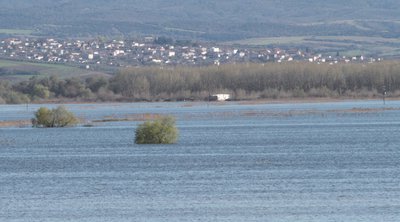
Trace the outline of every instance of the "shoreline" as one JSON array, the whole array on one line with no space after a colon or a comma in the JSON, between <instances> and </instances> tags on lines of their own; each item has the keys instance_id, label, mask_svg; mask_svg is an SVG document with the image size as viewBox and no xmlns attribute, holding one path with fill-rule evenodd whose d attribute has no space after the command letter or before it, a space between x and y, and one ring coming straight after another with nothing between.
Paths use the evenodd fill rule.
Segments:
<instances>
[{"instance_id":1,"label":"shoreline","mask_svg":"<svg viewBox=\"0 0 400 222\"><path fill-rule=\"evenodd\" d=\"M182 108L187 107L193 107L209 103L214 106L221 106L233 104L240 106L249 105L276 104L303 104L310 103L314 104L323 103L335 103L357 101L379 101L382 99L374 98L287 98L285 99L265 99L251 100L229 101L214 101L210 102L204 101L181 101L175 103L182 103ZM130 116L127 118L107 118L96 120L92 120L93 123L127 121L139 121L149 120L158 115L149 113L144 113L142 114L136 114L136 116ZM376 112L390 110L399 110L400 108L387 107L379 108L362 108L354 107L350 109L340 110L328 110L325 112L361 113ZM27 119L19 119L21 120L0 121L0 128L10 128L14 127L25 128L32 125L31 120ZM116 105L130 102L79 102L73 101L65 103L55 103L53 100L53 103L32 103L29 105L54 104L94 104L92 105L100 104L114 104ZM272 114L264 111L260 113L252 113L252 115L270 115ZM400 98L390 98L385 100L388 102L393 101L400 101ZM286 112L279 113L273 113L274 116L286 115ZM172 102L145 102L154 104L161 103L174 103ZM308 113L306 109L297 113L298 114L303 114ZM1 104L1 106L14 105L25 105L23 104ZM291 111L290 115L296 114ZM139 102L131 102L135 104ZM248 112L243 114L248 115ZM311 113L316 111L310 111Z\"/></svg>"},{"instance_id":2,"label":"shoreline","mask_svg":"<svg viewBox=\"0 0 400 222\"><path fill-rule=\"evenodd\" d=\"M6 128L15 127L19 127L19 128L31 126L32 124L30 120L15 120L11 121L0 121L0 128Z\"/></svg>"},{"instance_id":3,"label":"shoreline","mask_svg":"<svg viewBox=\"0 0 400 222\"><path fill-rule=\"evenodd\" d=\"M339 98L325 97L310 97L298 98L292 97L290 98L281 98L275 99L271 98L259 99L250 99L236 100L218 101L196 100L179 100L167 101L163 100L157 101L127 101L87 101L65 100L45 100L32 102L28 103L12 104L0 104L1 105L29 105L52 104L56 105L65 104L112 104L135 103L155 103L153 104L162 103L186 103L190 104L203 103L222 104L231 102L236 103L239 105L246 105L267 103L270 104L276 104L299 103L323 103L334 102L357 101L376 101L380 100L384 101L382 97L343 97ZM390 97L384 99L387 101L400 101L400 97Z\"/></svg>"}]
</instances>

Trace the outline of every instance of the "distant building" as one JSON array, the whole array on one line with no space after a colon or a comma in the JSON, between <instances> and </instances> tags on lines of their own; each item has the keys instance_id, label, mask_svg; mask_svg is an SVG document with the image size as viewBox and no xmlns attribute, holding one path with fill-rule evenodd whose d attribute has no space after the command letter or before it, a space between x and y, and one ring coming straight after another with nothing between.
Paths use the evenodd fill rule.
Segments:
<instances>
[{"instance_id":1,"label":"distant building","mask_svg":"<svg viewBox=\"0 0 400 222\"><path fill-rule=\"evenodd\" d=\"M210 95L210 100L213 101L226 101L230 99L230 97L231 99L230 94L215 94L211 96Z\"/></svg>"},{"instance_id":2,"label":"distant building","mask_svg":"<svg viewBox=\"0 0 400 222\"><path fill-rule=\"evenodd\" d=\"M169 55L168 53L169 57L175 57L176 53L173 51L169 51Z\"/></svg>"},{"instance_id":3,"label":"distant building","mask_svg":"<svg viewBox=\"0 0 400 222\"><path fill-rule=\"evenodd\" d=\"M216 47L212 47L212 51L215 53L219 53L221 51L220 48Z\"/></svg>"}]
</instances>

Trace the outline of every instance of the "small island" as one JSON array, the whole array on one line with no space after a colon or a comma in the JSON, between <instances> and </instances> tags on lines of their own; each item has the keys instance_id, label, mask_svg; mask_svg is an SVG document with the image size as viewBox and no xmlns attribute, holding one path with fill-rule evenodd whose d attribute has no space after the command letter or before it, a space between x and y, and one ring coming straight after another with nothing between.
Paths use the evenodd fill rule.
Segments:
<instances>
[{"instance_id":1,"label":"small island","mask_svg":"<svg viewBox=\"0 0 400 222\"><path fill-rule=\"evenodd\" d=\"M73 126L77 124L79 122L72 112L68 111L64 106L58 106L57 108L51 109L51 110L45 107L40 108L35 112L35 116L32 120L32 126L35 127L51 128L56 127L64 127Z\"/></svg>"},{"instance_id":2,"label":"small island","mask_svg":"<svg viewBox=\"0 0 400 222\"><path fill-rule=\"evenodd\" d=\"M142 124L140 124L136 130L135 137L135 144L173 144L177 142L178 136L178 131L175 125L175 119L172 117L162 117L152 121L147 121Z\"/></svg>"}]
</instances>

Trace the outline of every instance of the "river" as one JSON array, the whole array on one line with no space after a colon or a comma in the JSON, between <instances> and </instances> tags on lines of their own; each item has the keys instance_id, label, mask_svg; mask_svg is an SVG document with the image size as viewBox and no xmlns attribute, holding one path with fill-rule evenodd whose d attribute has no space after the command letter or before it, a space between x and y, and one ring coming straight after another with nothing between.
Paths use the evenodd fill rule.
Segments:
<instances>
[{"instance_id":1,"label":"river","mask_svg":"<svg viewBox=\"0 0 400 222\"><path fill-rule=\"evenodd\" d=\"M368 221L400 221L400 101L388 101L384 106L381 101L345 101L328 103L256 104L244 104L237 102L221 103L144 103L100 104L66 104L67 108L86 121L92 123L93 127L78 126L73 128L41 129L26 127L0 128L0 221L170 221ZM178 143L173 145L134 145L134 132L141 119L150 115L175 115L180 134ZM0 121L30 119L39 106L55 107L55 105L0 105ZM131 121L105 122L99 121L107 118L126 119Z\"/></svg>"}]
</instances>

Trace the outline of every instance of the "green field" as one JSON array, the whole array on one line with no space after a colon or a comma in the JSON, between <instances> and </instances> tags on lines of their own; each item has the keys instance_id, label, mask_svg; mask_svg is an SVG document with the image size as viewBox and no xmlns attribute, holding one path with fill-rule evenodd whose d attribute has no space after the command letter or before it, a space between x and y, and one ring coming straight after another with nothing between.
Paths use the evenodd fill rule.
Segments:
<instances>
[{"instance_id":1,"label":"green field","mask_svg":"<svg viewBox=\"0 0 400 222\"><path fill-rule=\"evenodd\" d=\"M257 38L253 38L235 41L228 42L225 44L231 44L248 45L252 45L256 46L263 45L271 45L290 44L297 44L304 43L308 37L309 38L311 37L309 36L297 36L293 37L275 37Z\"/></svg>"},{"instance_id":2,"label":"green field","mask_svg":"<svg viewBox=\"0 0 400 222\"><path fill-rule=\"evenodd\" d=\"M75 77L82 78L93 75L109 75L104 73L90 70L82 69L77 67L69 66L61 64L53 64L35 63L15 61L5 60L0 60L0 68L13 70L24 74L6 75L0 75L0 80L5 79L13 81L18 81L23 80L29 78L33 76L43 77L52 76L52 75L57 76L61 78L66 78Z\"/></svg>"},{"instance_id":3,"label":"green field","mask_svg":"<svg viewBox=\"0 0 400 222\"><path fill-rule=\"evenodd\" d=\"M226 42L226 44L235 44L251 46L267 46L284 47L288 48L293 47L300 47L298 48L306 47L328 53L335 53L339 51L342 55L352 56L361 55L386 56L400 56L400 38L394 38L372 37L354 36L295 36L291 37L278 37L256 38L247 39L236 41Z\"/></svg>"},{"instance_id":4,"label":"green field","mask_svg":"<svg viewBox=\"0 0 400 222\"><path fill-rule=\"evenodd\" d=\"M33 30L17 29L0 29L0 34L4 34L17 35L30 35L34 32Z\"/></svg>"},{"instance_id":5,"label":"green field","mask_svg":"<svg viewBox=\"0 0 400 222\"><path fill-rule=\"evenodd\" d=\"M183 32L194 33L201 34L205 34L205 32L203 31L190 30L186 29L176 28L169 27L165 27L165 30L170 31Z\"/></svg>"},{"instance_id":6,"label":"green field","mask_svg":"<svg viewBox=\"0 0 400 222\"><path fill-rule=\"evenodd\" d=\"M352 36L294 36L292 37L277 37L255 38L247 39L235 41L227 42L227 44L231 44L254 45L260 45L283 44L303 43L324 42L333 42L338 43L340 42L349 44L353 42L365 43L374 44L380 43L395 44L400 44L400 38L392 38L374 37Z\"/></svg>"}]
</instances>

